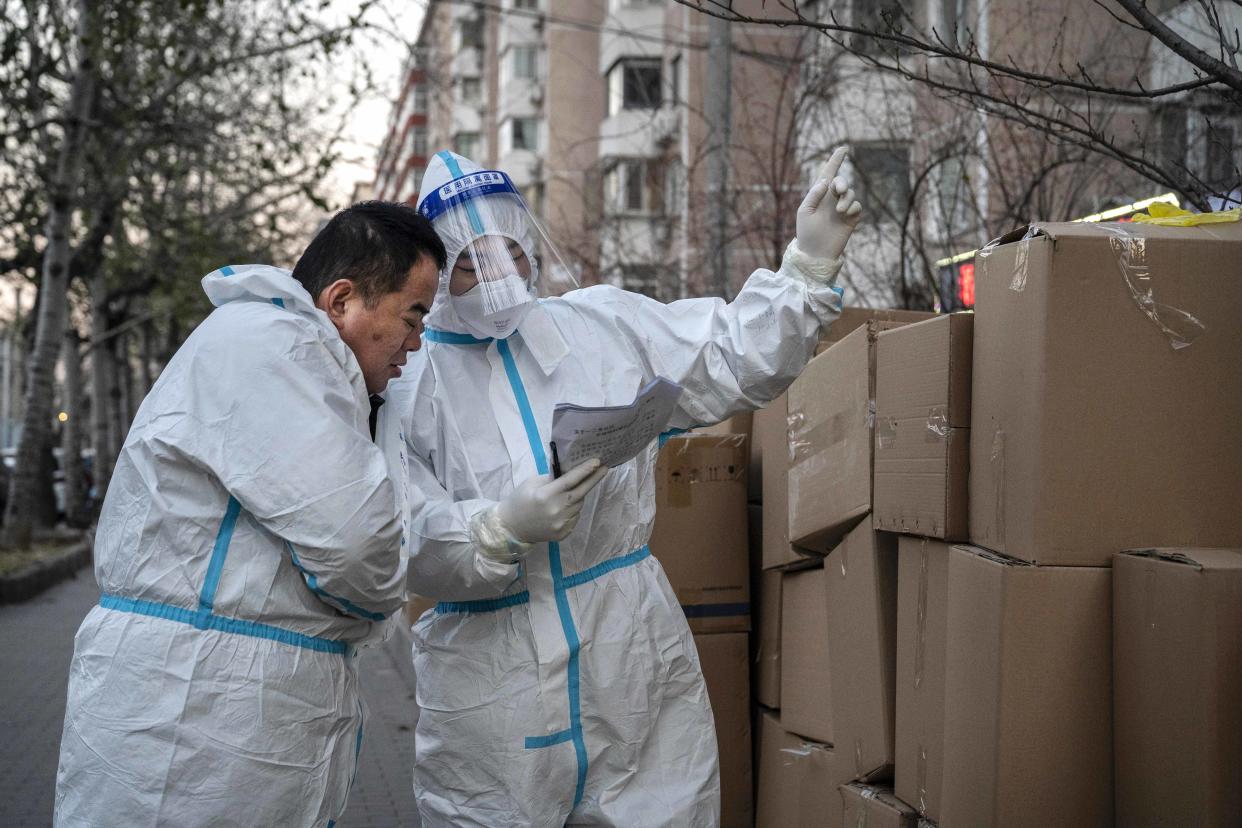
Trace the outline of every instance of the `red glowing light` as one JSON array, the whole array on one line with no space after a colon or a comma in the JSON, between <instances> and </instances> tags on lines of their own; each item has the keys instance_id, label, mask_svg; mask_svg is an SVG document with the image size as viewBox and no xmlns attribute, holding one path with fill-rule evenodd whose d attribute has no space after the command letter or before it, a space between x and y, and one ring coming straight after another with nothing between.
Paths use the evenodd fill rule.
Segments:
<instances>
[{"instance_id":1,"label":"red glowing light","mask_svg":"<svg viewBox=\"0 0 1242 828\"><path fill-rule=\"evenodd\" d=\"M958 292L960 301L964 307L973 307L975 299L975 266L973 262L967 262L960 265L958 273Z\"/></svg>"}]
</instances>

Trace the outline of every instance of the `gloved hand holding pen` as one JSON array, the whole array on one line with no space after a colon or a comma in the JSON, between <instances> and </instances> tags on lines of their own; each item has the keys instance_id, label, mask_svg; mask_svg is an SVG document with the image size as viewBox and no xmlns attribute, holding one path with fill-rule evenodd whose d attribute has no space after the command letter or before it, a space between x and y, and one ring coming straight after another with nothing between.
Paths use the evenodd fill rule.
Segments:
<instances>
[{"instance_id":1,"label":"gloved hand holding pen","mask_svg":"<svg viewBox=\"0 0 1242 828\"><path fill-rule=\"evenodd\" d=\"M563 540L575 527L586 496L603 478L609 469L596 458L582 463L558 478L542 475L530 478L494 506L479 513L471 523L472 536L481 554L489 560L506 564L515 564L529 553L532 544Z\"/></svg>"}]
</instances>

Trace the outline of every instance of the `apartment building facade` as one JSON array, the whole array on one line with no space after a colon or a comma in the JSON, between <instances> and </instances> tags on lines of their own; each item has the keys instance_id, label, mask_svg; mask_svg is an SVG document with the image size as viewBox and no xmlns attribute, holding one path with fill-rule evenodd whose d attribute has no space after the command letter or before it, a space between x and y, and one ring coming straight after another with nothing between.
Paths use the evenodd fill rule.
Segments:
<instances>
[{"instance_id":1,"label":"apartment building facade","mask_svg":"<svg viewBox=\"0 0 1242 828\"><path fill-rule=\"evenodd\" d=\"M851 35L828 37L812 28L735 23L727 28L727 66L712 56L713 21L682 4L653 0L431 0L397 101L375 180L377 197L414 200L429 154L446 147L508 172L545 223L581 284L610 283L667 300L693 295L734 294L755 267L775 267L793 231L796 208L816 166L837 146L847 145L866 214L843 275L848 302L881 306L969 306L957 270L938 263L1030 219L1072 219L1167 190L1127 168L1046 140L1047 136L995 115L968 97L939 94L875 64L894 53L885 42ZM1085 65L1102 84L1140 71L1155 84L1174 73L1145 34L1118 25L1102 8L1071 0L818 0L797 4L803 16L875 29L929 33L952 45L977 44L981 55ZM1231 120L1213 116L1207 135L1193 99L1186 97L1154 107L1148 102L1116 107L1110 117L1206 175L1228 176L1238 167ZM793 12L764 0L732 0L734 11L770 22L788 21ZM908 54L905 64L933 76L961 71L961 67ZM1192 3L1161 0L1160 11L1173 21ZM725 121L709 98L723 89L731 104ZM726 152L726 179L712 173L715 152Z\"/></svg>"}]
</instances>

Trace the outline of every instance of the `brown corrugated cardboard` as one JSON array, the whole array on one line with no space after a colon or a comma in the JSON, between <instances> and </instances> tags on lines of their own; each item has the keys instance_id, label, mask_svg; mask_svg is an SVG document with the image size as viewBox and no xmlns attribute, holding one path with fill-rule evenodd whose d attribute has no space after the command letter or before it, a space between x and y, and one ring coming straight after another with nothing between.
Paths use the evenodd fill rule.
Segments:
<instances>
[{"instance_id":1,"label":"brown corrugated cardboard","mask_svg":"<svg viewBox=\"0 0 1242 828\"><path fill-rule=\"evenodd\" d=\"M1129 826L1236 826L1242 818L1242 549L1160 549L1118 555L1114 562L1114 698L1117 825Z\"/></svg>"},{"instance_id":2,"label":"brown corrugated cardboard","mask_svg":"<svg viewBox=\"0 0 1242 828\"><path fill-rule=\"evenodd\" d=\"M761 452L758 440L752 437L754 412L745 411L717 424L696 429L691 433L718 434L743 434L751 438L749 442L749 456L747 480L748 500L752 502L759 502L762 482L761 469Z\"/></svg>"},{"instance_id":3,"label":"brown corrugated cardboard","mask_svg":"<svg viewBox=\"0 0 1242 828\"><path fill-rule=\"evenodd\" d=\"M790 539L797 545L822 555L832 548L869 510L871 501L871 440L873 413L870 407L874 341L879 329L877 323L866 323L812 361L789 389L789 432L791 460L788 476L788 500Z\"/></svg>"},{"instance_id":4,"label":"brown corrugated cardboard","mask_svg":"<svg viewBox=\"0 0 1242 828\"><path fill-rule=\"evenodd\" d=\"M1242 429L1236 425L1242 405L1242 332L1241 223L1184 228L1112 223L1034 225L1032 237L996 247L979 259L972 392L970 532L973 543L1044 564L1109 565L1114 552L1143 545L1208 547L1242 545L1242 462Z\"/></svg>"},{"instance_id":5,"label":"brown corrugated cardboard","mask_svg":"<svg viewBox=\"0 0 1242 828\"><path fill-rule=\"evenodd\" d=\"M949 545L936 540L903 536L899 539L898 560L898 618L896 674L896 724L894 786L896 794L927 818L939 822L944 751L945 672Z\"/></svg>"},{"instance_id":6,"label":"brown corrugated cardboard","mask_svg":"<svg viewBox=\"0 0 1242 828\"><path fill-rule=\"evenodd\" d=\"M824 569L819 568L783 574L782 581L780 692L781 722L786 729L803 737L829 743L833 742L827 595Z\"/></svg>"},{"instance_id":7,"label":"brown corrugated cardboard","mask_svg":"<svg viewBox=\"0 0 1242 828\"><path fill-rule=\"evenodd\" d=\"M417 595L410 595L404 608L405 618L407 625L414 625L424 613L429 610L434 609L437 602Z\"/></svg>"},{"instance_id":8,"label":"brown corrugated cardboard","mask_svg":"<svg viewBox=\"0 0 1242 828\"><path fill-rule=\"evenodd\" d=\"M876 440L874 458L874 516L876 528L959 541L967 540L970 402L973 315L959 312L880 333L876 345Z\"/></svg>"},{"instance_id":9,"label":"brown corrugated cardboard","mask_svg":"<svg viewBox=\"0 0 1242 828\"><path fill-rule=\"evenodd\" d=\"M895 795L891 788L855 782L840 787L843 800L844 824L853 828L916 828L918 821L918 814Z\"/></svg>"},{"instance_id":10,"label":"brown corrugated cardboard","mask_svg":"<svg viewBox=\"0 0 1242 828\"><path fill-rule=\"evenodd\" d=\"M790 547L788 517L788 464L789 452L787 426L787 394L778 398L754 415L753 426L754 439L761 444L762 463L763 557L763 568L768 569L780 568L793 564L804 564L803 558Z\"/></svg>"},{"instance_id":11,"label":"brown corrugated cardboard","mask_svg":"<svg viewBox=\"0 0 1242 828\"><path fill-rule=\"evenodd\" d=\"M775 571L759 571L758 576L760 587L757 593L758 605L755 615L756 629L752 639L754 648L753 659L756 697L758 702L770 708L778 708L780 704L781 652L781 593L782 573Z\"/></svg>"},{"instance_id":12,"label":"brown corrugated cardboard","mask_svg":"<svg viewBox=\"0 0 1242 828\"><path fill-rule=\"evenodd\" d=\"M743 435L715 435L689 434L671 438L660 451L656 469L656 494L657 514L649 547L660 561L694 632L731 632L748 630L750 624L746 494L747 438Z\"/></svg>"},{"instance_id":13,"label":"brown corrugated cardboard","mask_svg":"<svg viewBox=\"0 0 1242 828\"><path fill-rule=\"evenodd\" d=\"M887 533L876 533L868 516L826 557L824 569L827 593L833 735L838 760L851 779L875 780L891 778L894 752L894 726L897 590L897 536Z\"/></svg>"},{"instance_id":14,"label":"brown corrugated cardboard","mask_svg":"<svg viewBox=\"0 0 1242 828\"><path fill-rule=\"evenodd\" d=\"M851 306L843 307L840 315L823 334L817 348L817 355L864 324L869 321L891 322L905 324L916 322L931 318L936 315L928 312L893 309L876 309Z\"/></svg>"},{"instance_id":15,"label":"brown corrugated cardboard","mask_svg":"<svg viewBox=\"0 0 1242 828\"><path fill-rule=\"evenodd\" d=\"M1112 773L1111 569L1088 567L1037 567L973 547L955 546L949 551L942 824L972 826L1111 825L1113 820Z\"/></svg>"},{"instance_id":16,"label":"brown corrugated cardboard","mask_svg":"<svg viewBox=\"0 0 1242 828\"><path fill-rule=\"evenodd\" d=\"M695 640L715 722L720 759L721 825L725 827L744 828L753 825L753 786L750 709L750 688L748 664L748 635L743 633L695 634Z\"/></svg>"},{"instance_id":17,"label":"brown corrugated cardboard","mask_svg":"<svg viewBox=\"0 0 1242 828\"><path fill-rule=\"evenodd\" d=\"M758 718L760 738L760 764L757 782L756 827L762 828L841 828L843 812L838 780L835 774L834 752L830 745L807 741L784 730L779 719L771 712L762 709Z\"/></svg>"},{"instance_id":18,"label":"brown corrugated cardboard","mask_svg":"<svg viewBox=\"0 0 1242 828\"><path fill-rule=\"evenodd\" d=\"M880 331L895 327L900 323L868 321L812 361L788 391L790 466L788 474L789 535L795 546L813 555L827 553L871 509L874 405L875 341Z\"/></svg>"}]
</instances>

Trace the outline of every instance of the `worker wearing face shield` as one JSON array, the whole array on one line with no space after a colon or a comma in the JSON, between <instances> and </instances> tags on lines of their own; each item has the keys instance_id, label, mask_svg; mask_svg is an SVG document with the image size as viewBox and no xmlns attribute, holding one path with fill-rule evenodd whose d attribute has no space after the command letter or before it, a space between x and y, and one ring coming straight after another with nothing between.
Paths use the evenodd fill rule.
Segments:
<instances>
[{"instance_id":1,"label":"worker wearing face shield","mask_svg":"<svg viewBox=\"0 0 1242 828\"><path fill-rule=\"evenodd\" d=\"M679 430L712 423L771 402L797 377L842 304L835 278L860 209L845 181L835 175L844 156L835 155L799 208L798 233L779 270L755 270L733 302L701 297L666 304L604 284L577 290L572 273L507 176L443 151L428 166L419 206L445 242L448 259L426 335L427 346L400 380L412 484L426 495L411 515L413 546L410 568L417 593L440 602L414 625L414 657L421 712L416 734L415 792L424 825L717 825L720 805L716 743L712 715L692 635L662 568L647 546L655 516L656 444L613 469L589 461L554 479L547 449L555 405L624 406L654 377L670 378L684 389L671 425Z\"/></svg>"}]
</instances>

